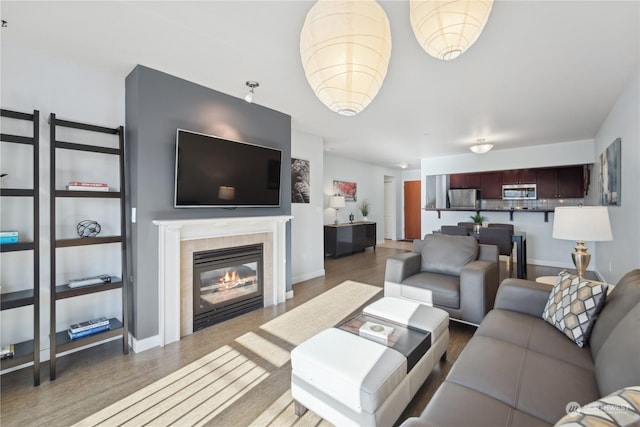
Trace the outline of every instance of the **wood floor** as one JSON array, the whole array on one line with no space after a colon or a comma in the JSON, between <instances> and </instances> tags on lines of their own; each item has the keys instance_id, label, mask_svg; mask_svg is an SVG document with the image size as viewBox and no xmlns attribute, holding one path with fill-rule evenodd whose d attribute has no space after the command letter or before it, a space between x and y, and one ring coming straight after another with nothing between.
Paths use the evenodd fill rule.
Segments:
<instances>
[{"instance_id":1,"label":"wood floor","mask_svg":"<svg viewBox=\"0 0 640 427\"><path fill-rule=\"evenodd\" d=\"M162 348L155 348L139 353L122 354L120 343L115 341L60 358L57 363L57 379L53 382L48 380L48 363L42 363L42 384L38 387L33 387L31 369L24 369L6 374L1 377L0 416L0 426L26 426L35 425L68 426L119 400L220 347L249 332L256 331L261 324L303 303L346 280L353 280L383 287L385 260L390 256L404 252L408 245L397 242L389 242L373 251L369 249L365 252L338 259L326 258L325 263L326 276L293 285L294 297L283 304L258 310L203 330ZM448 373L456 359L474 332L474 327L452 321L450 328L450 341L447 360L438 365L399 420L419 414ZM529 265L529 277L558 274L559 269ZM506 277L505 262L501 266L501 279Z\"/></svg>"}]
</instances>

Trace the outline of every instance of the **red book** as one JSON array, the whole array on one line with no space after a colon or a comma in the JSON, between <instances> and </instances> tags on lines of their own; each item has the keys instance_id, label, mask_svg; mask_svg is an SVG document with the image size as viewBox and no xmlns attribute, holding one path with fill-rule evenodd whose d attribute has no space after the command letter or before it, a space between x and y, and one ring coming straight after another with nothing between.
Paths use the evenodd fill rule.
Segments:
<instances>
[{"instance_id":1,"label":"red book","mask_svg":"<svg viewBox=\"0 0 640 427\"><path fill-rule=\"evenodd\" d=\"M106 187L109 185L105 183L80 182L74 181L73 181L69 183L69 186L75 186L94 187Z\"/></svg>"}]
</instances>

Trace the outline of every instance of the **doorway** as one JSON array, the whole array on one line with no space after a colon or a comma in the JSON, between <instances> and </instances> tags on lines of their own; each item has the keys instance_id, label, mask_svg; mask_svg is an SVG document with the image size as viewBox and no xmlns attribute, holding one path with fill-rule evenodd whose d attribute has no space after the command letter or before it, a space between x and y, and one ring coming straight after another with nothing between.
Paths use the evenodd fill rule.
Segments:
<instances>
[{"instance_id":1,"label":"doorway","mask_svg":"<svg viewBox=\"0 0 640 427\"><path fill-rule=\"evenodd\" d=\"M421 181L404 181L404 239L420 239L421 231L421 211L420 207L421 199L420 195L421 187Z\"/></svg>"},{"instance_id":2,"label":"doorway","mask_svg":"<svg viewBox=\"0 0 640 427\"><path fill-rule=\"evenodd\" d=\"M385 176L384 187L384 239L396 240L396 190L395 188L394 177L389 176Z\"/></svg>"}]
</instances>

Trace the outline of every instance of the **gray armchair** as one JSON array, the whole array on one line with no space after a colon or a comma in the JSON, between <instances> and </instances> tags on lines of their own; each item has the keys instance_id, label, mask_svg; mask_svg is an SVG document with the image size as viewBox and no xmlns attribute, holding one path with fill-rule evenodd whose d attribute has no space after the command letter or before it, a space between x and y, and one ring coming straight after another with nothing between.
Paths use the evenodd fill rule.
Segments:
<instances>
[{"instance_id":1,"label":"gray armchair","mask_svg":"<svg viewBox=\"0 0 640 427\"><path fill-rule=\"evenodd\" d=\"M384 291L385 295L415 301L440 308L448 312L452 318L474 324L479 324L487 312L492 309L499 282L498 248L494 245L480 245L474 237L434 234L425 236L424 240L414 240L412 252L388 258L386 265Z\"/></svg>"}]
</instances>

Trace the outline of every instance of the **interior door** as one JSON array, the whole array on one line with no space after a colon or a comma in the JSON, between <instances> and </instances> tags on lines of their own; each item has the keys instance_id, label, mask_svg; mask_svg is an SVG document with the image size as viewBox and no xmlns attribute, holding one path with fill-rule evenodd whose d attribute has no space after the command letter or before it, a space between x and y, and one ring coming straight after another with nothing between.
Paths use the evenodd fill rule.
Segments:
<instances>
[{"instance_id":1,"label":"interior door","mask_svg":"<svg viewBox=\"0 0 640 427\"><path fill-rule=\"evenodd\" d=\"M420 239L421 231L421 211L420 207L421 199L420 195L421 181L404 181L404 209L405 239Z\"/></svg>"}]
</instances>

